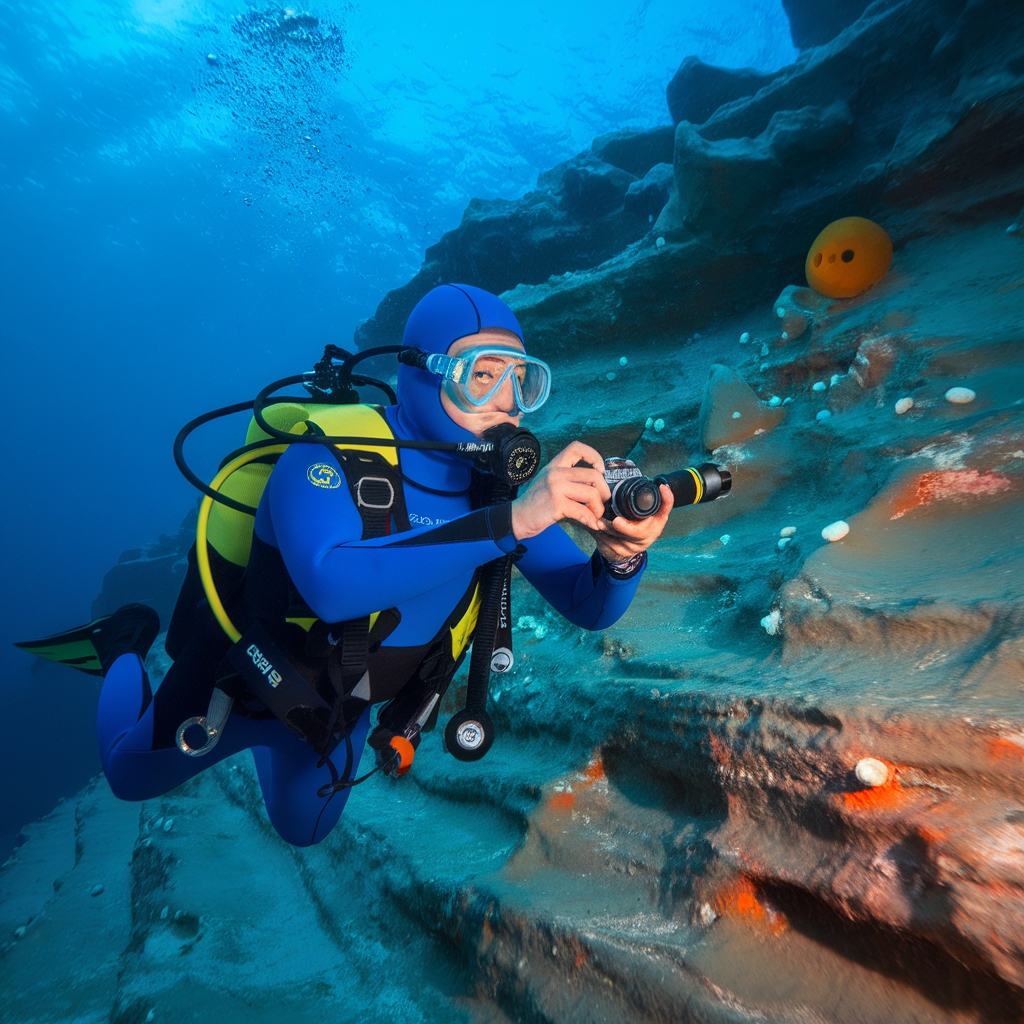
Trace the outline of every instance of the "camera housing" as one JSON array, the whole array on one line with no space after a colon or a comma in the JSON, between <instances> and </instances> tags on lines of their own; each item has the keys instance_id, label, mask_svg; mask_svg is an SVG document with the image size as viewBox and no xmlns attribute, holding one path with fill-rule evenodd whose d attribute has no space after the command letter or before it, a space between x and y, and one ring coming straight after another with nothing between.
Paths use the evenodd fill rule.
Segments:
<instances>
[{"instance_id":1,"label":"camera housing","mask_svg":"<svg viewBox=\"0 0 1024 1024\"><path fill-rule=\"evenodd\" d=\"M620 457L605 459L604 477L611 491L611 496L605 507L604 518L610 521L619 516L635 522L657 514L662 504L660 484L668 485L673 494L675 507L712 501L729 493L731 489L731 475L727 469L708 463L695 467L686 467L668 474L662 474L652 479L645 476L632 460Z\"/></svg>"}]
</instances>

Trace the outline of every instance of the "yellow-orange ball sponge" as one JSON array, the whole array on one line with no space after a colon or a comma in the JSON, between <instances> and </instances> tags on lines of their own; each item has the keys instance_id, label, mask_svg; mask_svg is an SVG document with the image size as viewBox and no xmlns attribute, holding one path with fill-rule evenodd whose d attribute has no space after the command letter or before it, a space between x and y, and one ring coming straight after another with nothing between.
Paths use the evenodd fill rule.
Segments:
<instances>
[{"instance_id":1,"label":"yellow-orange ball sponge","mask_svg":"<svg viewBox=\"0 0 1024 1024\"><path fill-rule=\"evenodd\" d=\"M879 281L887 272L891 264L893 251L890 237L884 229L872 221L859 217L845 217L830 223L816 238L809 251L805 265L807 281L816 292L831 298L848 298L858 295Z\"/></svg>"}]
</instances>

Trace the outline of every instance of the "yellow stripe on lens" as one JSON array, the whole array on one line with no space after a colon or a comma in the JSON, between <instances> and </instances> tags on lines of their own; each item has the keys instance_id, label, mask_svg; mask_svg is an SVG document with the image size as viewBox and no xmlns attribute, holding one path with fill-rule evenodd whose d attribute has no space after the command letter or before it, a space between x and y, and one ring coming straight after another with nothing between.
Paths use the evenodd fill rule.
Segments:
<instances>
[{"instance_id":1,"label":"yellow stripe on lens","mask_svg":"<svg viewBox=\"0 0 1024 1024\"><path fill-rule=\"evenodd\" d=\"M693 477L695 483L696 495L692 503L695 504L700 502L704 494L704 482L700 473L695 469L691 467L686 467L686 471Z\"/></svg>"}]
</instances>

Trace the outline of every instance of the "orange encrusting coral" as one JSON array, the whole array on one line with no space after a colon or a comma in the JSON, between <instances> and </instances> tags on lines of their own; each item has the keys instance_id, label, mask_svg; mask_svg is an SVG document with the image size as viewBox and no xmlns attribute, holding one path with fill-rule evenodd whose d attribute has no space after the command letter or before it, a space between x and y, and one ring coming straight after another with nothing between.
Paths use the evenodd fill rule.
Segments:
<instances>
[{"instance_id":1,"label":"orange encrusting coral","mask_svg":"<svg viewBox=\"0 0 1024 1024\"><path fill-rule=\"evenodd\" d=\"M895 502L891 520L899 519L916 507L943 500L963 500L976 497L996 495L1010 488L1012 481L998 473L968 469L964 470L941 470L922 473L904 489Z\"/></svg>"},{"instance_id":2,"label":"orange encrusting coral","mask_svg":"<svg viewBox=\"0 0 1024 1024\"><path fill-rule=\"evenodd\" d=\"M899 806L907 794L904 788L897 780L893 779L880 786L841 794L842 799L847 808L855 810L876 810L887 809Z\"/></svg>"},{"instance_id":3,"label":"orange encrusting coral","mask_svg":"<svg viewBox=\"0 0 1024 1024\"><path fill-rule=\"evenodd\" d=\"M548 799L547 807L553 810L571 810L575 804L575 797L573 793L569 792L556 792Z\"/></svg>"},{"instance_id":4,"label":"orange encrusting coral","mask_svg":"<svg viewBox=\"0 0 1024 1024\"><path fill-rule=\"evenodd\" d=\"M606 778L600 753L598 751L591 759L583 770L575 775L570 786L563 790L556 790L548 799L546 805L548 809L556 811L568 811L574 808L576 799L573 789L579 791L588 789L596 783Z\"/></svg>"},{"instance_id":5,"label":"orange encrusting coral","mask_svg":"<svg viewBox=\"0 0 1024 1024\"><path fill-rule=\"evenodd\" d=\"M755 888L748 878L741 877L719 890L713 902L713 908L719 916L731 916L745 918L759 924L767 925L773 934L779 935L789 925L784 916L766 907L759 899Z\"/></svg>"},{"instance_id":6,"label":"orange encrusting coral","mask_svg":"<svg viewBox=\"0 0 1024 1024\"><path fill-rule=\"evenodd\" d=\"M994 760L1001 760L1006 758L1019 759L1024 758L1024 737L1016 738L1010 738L1001 736L986 741L986 751L989 757Z\"/></svg>"}]
</instances>

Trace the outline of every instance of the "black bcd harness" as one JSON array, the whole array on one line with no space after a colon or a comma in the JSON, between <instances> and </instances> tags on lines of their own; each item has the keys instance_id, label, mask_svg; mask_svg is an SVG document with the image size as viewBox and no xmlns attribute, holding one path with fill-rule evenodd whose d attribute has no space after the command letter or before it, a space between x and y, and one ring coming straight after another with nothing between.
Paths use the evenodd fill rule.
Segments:
<instances>
[{"instance_id":1,"label":"black bcd harness","mask_svg":"<svg viewBox=\"0 0 1024 1024\"><path fill-rule=\"evenodd\" d=\"M407 772L422 732L434 728L441 700L463 659L453 655L450 628L465 615L476 593L480 602L473 643L465 708L451 719L445 731L445 747L460 760L476 760L485 754L493 742L493 725L486 711L490 671L511 667L510 588L511 568L515 554L498 558L478 569L466 593L433 642L412 651L418 661L412 674L396 694L371 685L368 661L402 620L396 608L353 620L329 624L315 618L290 583L289 619L314 620L305 637L303 657L296 657L293 643L282 643L261 617L252 619L219 666L217 687L234 699L238 713L277 717L297 736L311 745L331 774L331 782L320 788L321 797L355 785L381 770L396 777ZM329 446L330 454L338 461L363 524L362 540L411 529L405 504L401 470L374 452ZM387 701L367 742L376 752L376 766L360 778L350 778L357 762L350 735L366 708L382 695ZM512 500L517 489L492 476L474 471L470 495L474 509ZM347 749L344 769L338 772L331 755L342 741Z\"/></svg>"}]
</instances>

